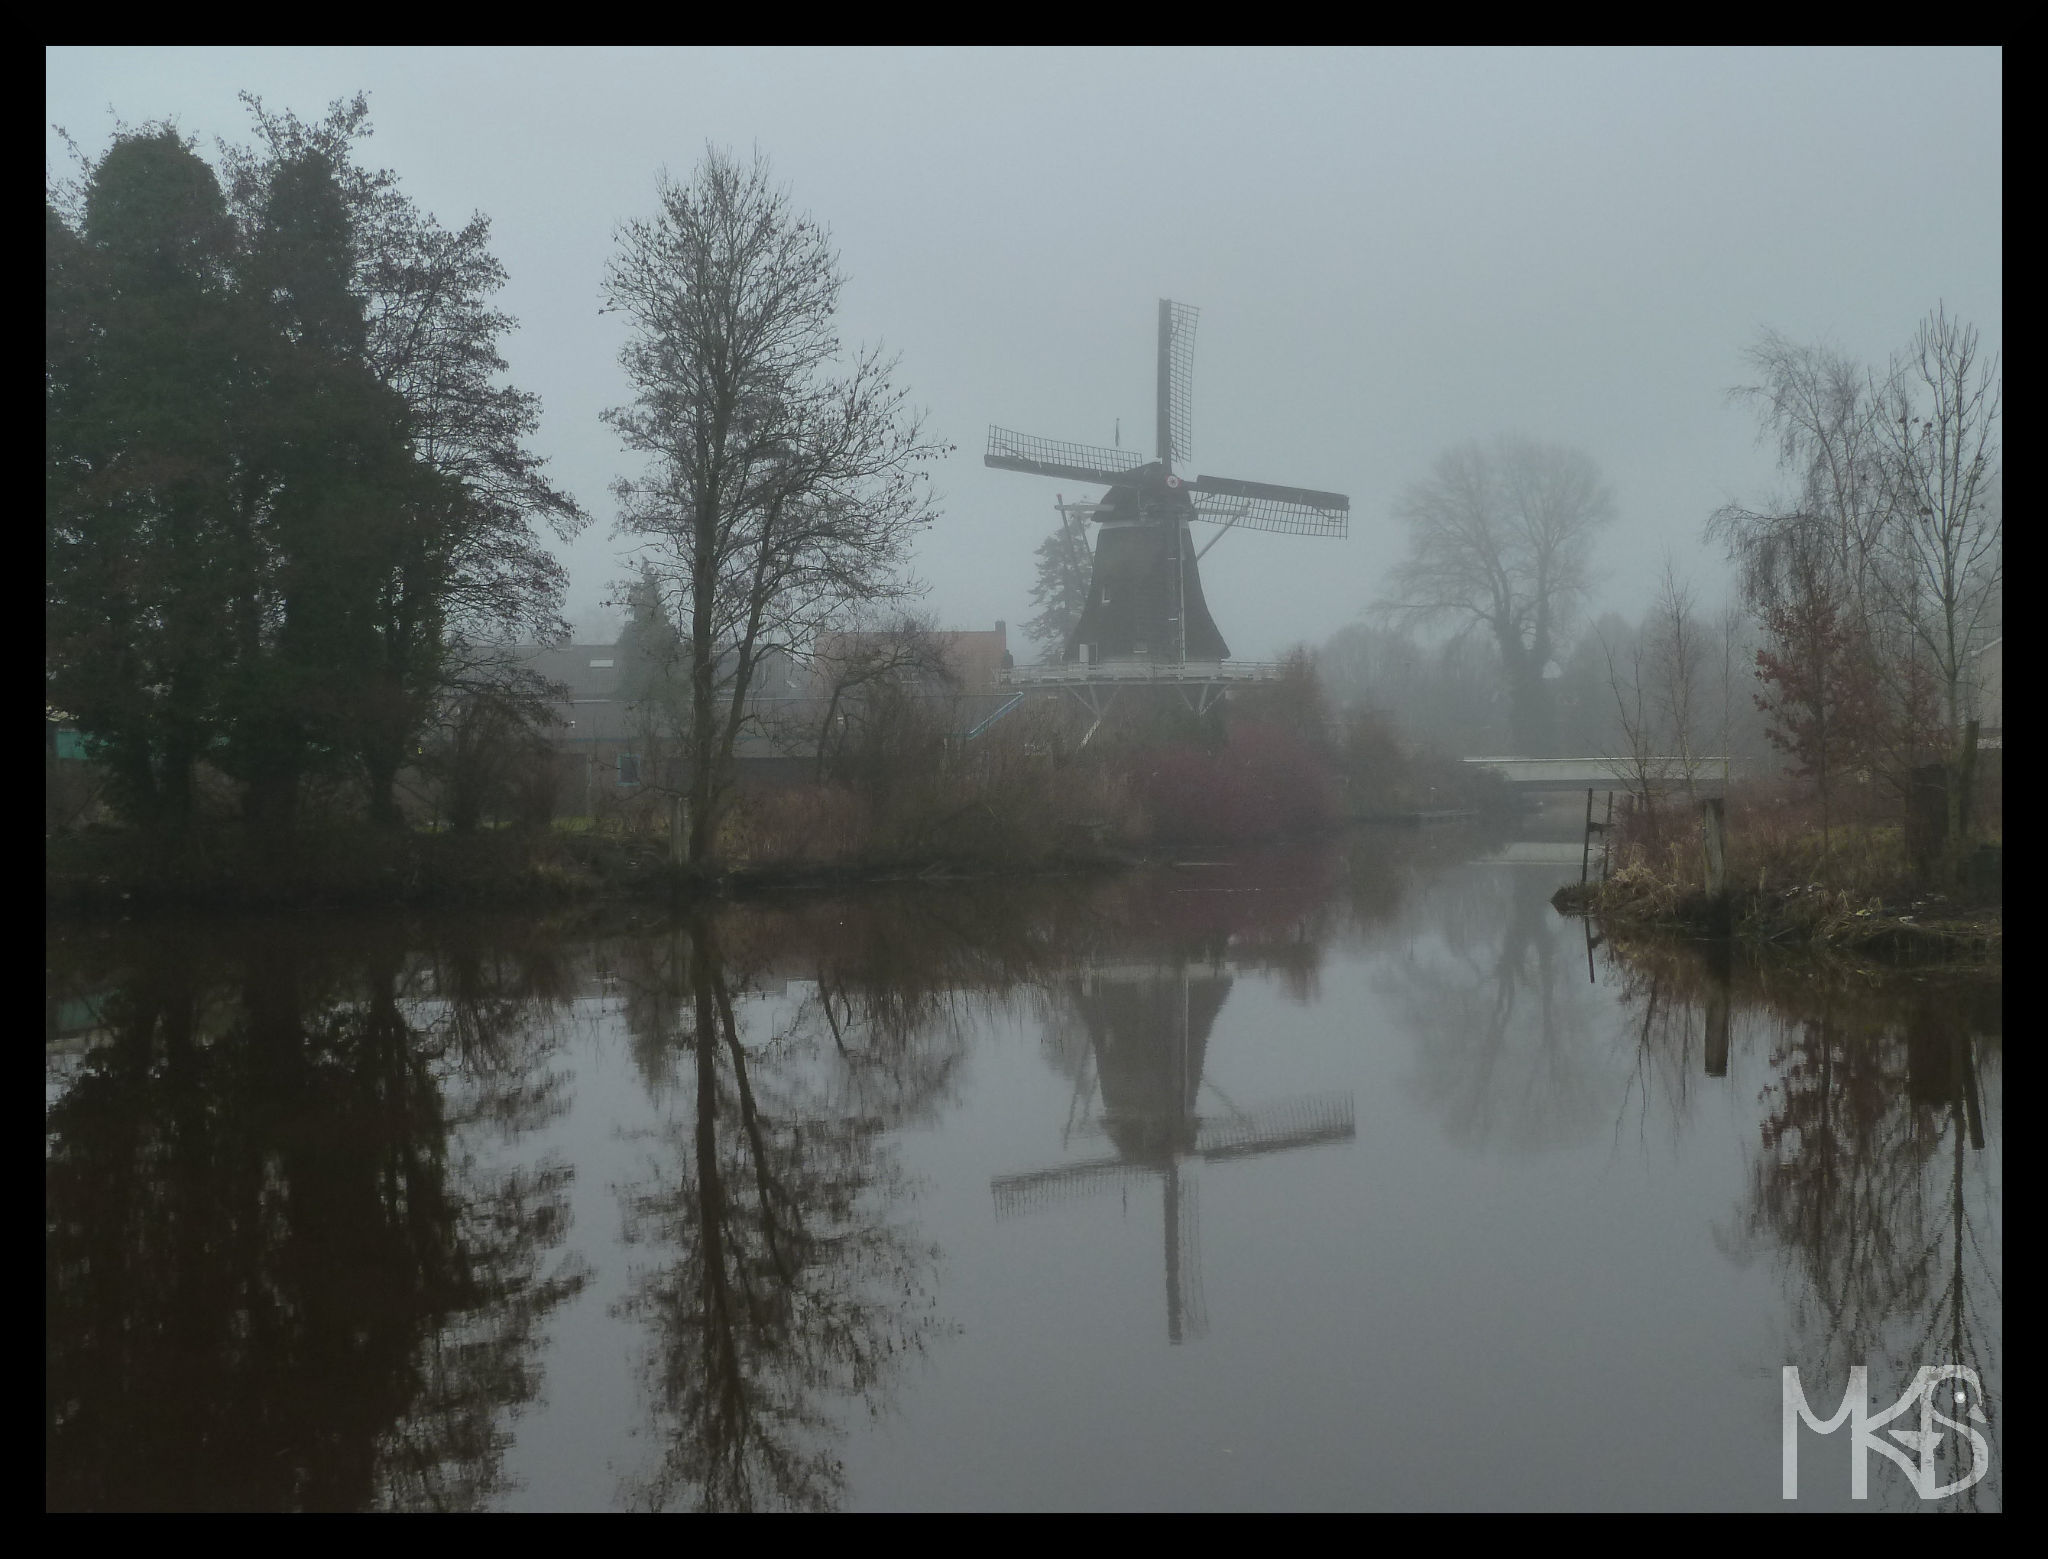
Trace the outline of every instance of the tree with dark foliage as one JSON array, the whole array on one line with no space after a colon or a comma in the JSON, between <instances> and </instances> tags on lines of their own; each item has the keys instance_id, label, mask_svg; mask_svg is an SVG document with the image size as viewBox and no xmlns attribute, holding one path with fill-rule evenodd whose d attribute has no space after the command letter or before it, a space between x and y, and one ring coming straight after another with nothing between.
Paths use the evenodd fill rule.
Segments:
<instances>
[{"instance_id":1,"label":"tree with dark foliage","mask_svg":"<svg viewBox=\"0 0 2048 1559\"><path fill-rule=\"evenodd\" d=\"M401 195L391 174L358 168L353 144L369 132L361 96L312 126L249 102L261 144L223 152L228 187L172 129L124 130L76 188L53 191L47 205L48 695L103 752L124 812L146 828L177 835L191 821L194 771L203 758L239 780L251 819L288 826L303 778L324 770L363 782L373 820L395 823L394 778L447 693L496 665L492 640L559 637L562 572L534 532L538 521L565 538L585 522L572 500L548 484L524 442L538 423L535 397L505 385L497 342L513 323L488 305L503 280L481 216L451 235Z\"/></svg>"},{"instance_id":2,"label":"tree with dark foliage","mask_svg":"<svg viewBox=\"0 0 2048 1559\"><path fill-rule=\"evenodd\" d=\"M47 696L94 741L109 771L117 804L139 823L180 834L192 819L194 767L219 729L232 622L226 610L242 550L235 532L238 463L230 430L248 397L240 351L245 319L234 286L235 232L214 173L173 131L161 127L123 135L94 167L68 212L46 202L46 526Z\"/></svg>"}]
</instances>

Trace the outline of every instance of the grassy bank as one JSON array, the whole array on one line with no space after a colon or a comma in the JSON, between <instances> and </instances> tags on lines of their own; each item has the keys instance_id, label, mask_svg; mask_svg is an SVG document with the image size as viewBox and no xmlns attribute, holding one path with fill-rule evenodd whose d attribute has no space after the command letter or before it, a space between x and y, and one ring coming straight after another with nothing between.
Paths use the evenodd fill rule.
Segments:
<instances>
[{"instance_id":1,"label":"grassy bank","mask_svg":"<svg viewBox=\"0 0 2048 1559\"><path fill-rule=\"evenodd\" d=\"M90 832L50 840L46 849L46 904L53 914L96 917L170 911L461 906L543 908L571 903L911 879L932 880L1012 872L1113 868L1131 858L1119 851L1084 843L1011 861L971 855L950 859L929 854L848 856L822 861L774 860L735 866L712 877L694 877L669 865L665 838L553 829L486 830L465 834L378 830L366 826L308 830L281 842L226 828L174 847L128 832Z\"/></svg>"},{"instance_id":2,"label":"grassy bank","mask_svg":"<svg viewBox=\"0 0 2048 1559\"><path fill-rule=\"evenodd\" d=\"M1717 903L1705 890L1705 861L1696 826L1687 818L1656 835L1620 842L1607 881L1561 887L1552 902L1561 910L1587 913L1614 927L1655 928L1688 936L1726 935L1755 946L1819 953L1841 961L1875 966L1965 970L1996 976L2002 964L2001 845L1996 839L1980 843L1959 880L1933 887L1911 868L1900 827L1848 825L1831 828L1826 835L1784 808L1731 796L1727 831L1725 903Z\"/></svg>"}]
</instances>

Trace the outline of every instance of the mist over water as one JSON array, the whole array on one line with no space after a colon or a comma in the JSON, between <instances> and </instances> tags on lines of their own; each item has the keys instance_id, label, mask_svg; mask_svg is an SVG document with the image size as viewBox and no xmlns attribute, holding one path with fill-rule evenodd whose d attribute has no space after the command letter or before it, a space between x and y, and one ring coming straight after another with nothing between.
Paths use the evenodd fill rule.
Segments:
<instances>
[{"instance_id":1,"label":"mist over water","mask_svg":"<svg viewBox=\"0 0 2048 1559\"><path fill-rule=\"evenodd\" d=\"M1902 1472L1874 1458L1869 1502L1850 1500L1847 1436L1804 1435L1798 1505L1780 1498L1780 1370L1795 1363L1823 1417L1861 1363L1879 1409L1926 1363L1975 1368L1990 1411L1991 1473L1945 1506L2000 1509L2002 1025L1997 997L1908 981L1877 991L1703 958L1680 944L1619 954L1547 904L1564 871L1541 852L1428 831L1227 860L1209 853L1122 879L937 887L680 915L621 907L570 920L321 918L53 932L46 985L47 1501L54 1508L1921 1509ZM1950 1434L1936 1452L1944 1480L1969 1471Z\"/></svg>"}]
</instances>

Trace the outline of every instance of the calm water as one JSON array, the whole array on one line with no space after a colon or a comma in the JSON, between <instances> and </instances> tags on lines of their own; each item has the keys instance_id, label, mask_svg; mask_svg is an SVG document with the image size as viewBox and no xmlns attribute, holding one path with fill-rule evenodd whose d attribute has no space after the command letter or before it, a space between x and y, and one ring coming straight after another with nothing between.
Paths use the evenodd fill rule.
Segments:
<instances>
[{"instance_id":1,"label":"calm water","mask_svg":"<svg viewBox=\"0 0 2048 1559\"><path fill-rule=\"evenodd\" d=\"M920 890L687 918L324 920L53 934L49 949L46 1143L49 1505L62 1508L1999 1509L2001 1078L1999 997L1917 982L1861 987L1722 966L1671 946L1622 957L1546 904L1565 867L1462 854L1456 840L1374 837L1334 851L1188 864L1114 882ZM1781 1369L1796 1363L1823 1418L1864 1363L1877 1412L1927 1363L1978 1371L1992 1471L1969 1491L1923 1505L1901 1469L1873 1455L1868 1502L1850 1501L1848 1432L1801 1436L1799 1503L1781 1499ZM1943 1481L1973 1465L1948 1432L1934 1461Z\"/></svg>"}]
</instances>

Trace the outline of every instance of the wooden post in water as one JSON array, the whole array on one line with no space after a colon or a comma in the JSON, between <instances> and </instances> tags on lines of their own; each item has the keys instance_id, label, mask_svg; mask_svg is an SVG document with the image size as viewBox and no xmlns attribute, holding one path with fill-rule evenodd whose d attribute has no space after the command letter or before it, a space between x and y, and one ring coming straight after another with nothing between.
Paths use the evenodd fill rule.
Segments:
<instances>
[{"instance_id":1,"label":"wooden post in water","mask_svg":"<svg viewBox=\"0 0 2048 1559\"><path fill-rule=\"evenodd\" d=\"M1705 864L1706 891L1712 903L1713 930L1715 935L1726 937L1729 929L1729 911L1725 864L1725 802L1721 797L1701 801L1702 841Z\"/></svg>"},{"instance_id":2,"label":"wooden post in water","mask_svg":"<svg viewBox=\"0 0 2048 1559\"><path fill-rule=\"evenodd\" d=\"M1581 887L1586 883L1589 861L1594 789L1589 787L1586 794L1585 822L1582 838L1582 860Z\"/></svg>"},{"instance_id":3,"label":"wooden post in water","mask_svg":"<svg viewBox=\"0 0 2048 1559\"><path fill-rule=\"evenodd\" d=\"M1720 897L1726 892L1725 878L1724 803L1721 798L1709 798L1700 803L1702 818L1702 842L1705 861L1706 890L1711 896Z\"/></svg>"},{"instance_id":4,"label":"wooden post in water","mask_svg":"<svg viewBox=\"0 0 2048 1559\"><path fill-rule=\"evenodd\" d=\"M1708 982L1705 1006L1705 1025L1704 1070L1708 1077L1726 1077L1728 1069L1732 964L1729 942L1724 938L1710 944L1707 952Z\"/></svg>"},{"instance_id":5,"label":"wooden post in water","mask_svg":"<svg viewBox=\"0 0 2048 1559\"><path fill-rule=\"evenodd\" d=\"M1603 885L1608 879L1611 862L1611 846L1613 826L1613 793L1610 789L1606 794L1606 805L1605 820L1603 824L1603 866L1602 879Z\"/></svg>"},{"instance_id":6,"label":"wooden post in water","mask_svg":"<svg viewBox=\"0 0 2048 1559\"><path fill-rule=\"evenodd\" d=\"M681 866L684 862L687 822L684 797L679 792L671 795L669 823L669 861L672 866Z\"/></svg>"}]
</instances>

